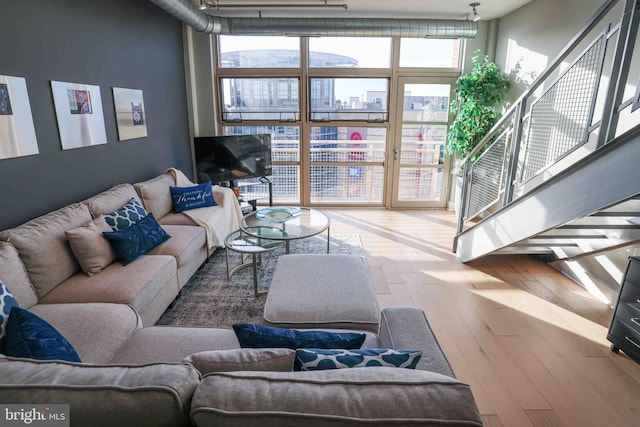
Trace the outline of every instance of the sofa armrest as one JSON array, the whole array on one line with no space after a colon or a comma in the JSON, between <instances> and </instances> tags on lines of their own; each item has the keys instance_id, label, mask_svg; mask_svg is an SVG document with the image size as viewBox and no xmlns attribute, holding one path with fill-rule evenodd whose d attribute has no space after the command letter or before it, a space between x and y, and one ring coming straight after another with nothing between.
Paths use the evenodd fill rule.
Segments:
<instances>
[{"instance_id":1,"label":"sofa armrest","mask_svg":"<svg viewBox=\"0 0 640 427\"><path fill-rule=\"evenodd\" d=\"M74 426L108 427L113 426L125 427L154 426L178 427L191 425L188 416L192 396L200 382L200 376L196 369L186 364L153 364L137 366L115 365L97 365L56 361L42 361L0 356L0 401L4 404L55 404L62 403L70 405L70 417Z\"/></svg>"},{"instance_id":2,"label":"sofa armrest","mask_svg":"<svg viewBox=\"0 0 640 427\"><path fill-rule=\"evenodd\" d=\"M455 378L455 375L430 326L423 310L410 307L389 307L382 310L379 338L381 346L385 348L409 350L423 350L422 358L418 364L417 369L432 371Z\"/></svg>"}]
</instances>

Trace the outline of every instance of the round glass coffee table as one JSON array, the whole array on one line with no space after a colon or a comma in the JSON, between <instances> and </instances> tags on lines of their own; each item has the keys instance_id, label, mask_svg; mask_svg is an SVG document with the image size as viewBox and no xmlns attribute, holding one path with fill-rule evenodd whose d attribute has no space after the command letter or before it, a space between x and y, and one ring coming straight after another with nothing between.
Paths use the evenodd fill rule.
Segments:
<instances>
[{"instance_id":1,"label":"round glass coffee table","mask_svg":"<svg viewBox=\"0 0 640 427\"><path fill-rule=\"evenodd\" d=\"M329 253L330 243L330 220L323 212L307 207L290 207L281 206L275 207L263 208L244 216L240 224L240 230L253 237L283 242L285 243L286 253L289 253L289 243L291 240L302 239L314 236L325 231L327 232L327 253Z\"/></svg>"},{"instance_id":2,"label":"round glass coffee table","mask_svg":"<svg viewBox=\"0 0 640 427\"><path fill-rule=\"evenodd\" d=\"M250 235L241 230L236 230L228 235L225 239L226 259L227 274L229 279L238 271L245 268L252 267L253 269L254 293L256 297L267 293L267 291L259 292L258 289L257 266L260 265L262 260L261 255L266 252L283 247L283 242L275 240L261 238ZM230 250L241 254L241 264L230 270L229 267L229 252ZM251 254L251 263L245 259ZM260 230L252 230L256 234L260 234Z\"/></svg>"}]
</instances>

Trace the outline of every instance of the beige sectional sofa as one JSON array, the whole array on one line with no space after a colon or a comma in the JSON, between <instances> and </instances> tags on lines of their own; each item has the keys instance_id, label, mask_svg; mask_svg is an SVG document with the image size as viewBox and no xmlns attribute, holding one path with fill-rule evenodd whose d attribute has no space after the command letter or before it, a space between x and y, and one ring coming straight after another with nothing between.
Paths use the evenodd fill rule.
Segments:
<instances>
[{"instance_id":1,"label":"beige sectional sofa","mask_svg":"<svg viewBox=\"0 0 640 427\"><path fill-rule=\"evenodd\" d=\"M136 310L141 318L143 326L153 325L176 297L188 280L207 259L209 251L206 240L206 229L193 222L185 213L174 213L169 188L177 185L173 175L168 172L150 180L134 184L121 184L83 201L69 205L11 229L0 231L0 241L6 242L15 247L27 273L37 304L86 303L105 303L128 304ZM152 213L171 238L126 266L117 261L110 264L98 274L89 276L83 272L68 243L65 232L83 226L99 216L118 210L132 198L141 202L147 212ZM241 212L231 189L213 186L213 195L219 205L213 207L199 208L211 211L212 222L218 217L235 217L236 221L216 221L225 225L216 231L221 235L225 235L238 228Z\"/></svg>"},{"instance_id":2,"label":"beige sectional sofa","mask_svg":"<svg viewBox=\"0 0 640 427\"><path fill-rule=\"evenodd\" d=\"M75 203L14 228L0 232L0 279L10 290L20 305L48 322L70 342L83 362L46 361L0 356L0 404L69 404L71 426L98 426L279 425L359 425L370 423L381 425L482 425L469 385L457 381L421 310L410 308L388 308L381 311L379 332L361 331L367 335L363 348L420 349L424 354L416 370L392 368L364 368L319 372L280 372L261 367L262 350L241 349L233 329L152 326L177 295L191 275L206 260L211 240L188 216L172 213L165 197L173 175L165 174L140 184L122 184L79 203ZM82 226L103 214L119 208L131 198L140 200L172 237L160 246L126 266L116 261L91 277L82 273L65 239L65 231ZM206 372L197 361L200 356L206 362L223 357L226 372ZM231 190L220 188L214 192L219 209L229 209Z\"/></svg>"}]
</instances>

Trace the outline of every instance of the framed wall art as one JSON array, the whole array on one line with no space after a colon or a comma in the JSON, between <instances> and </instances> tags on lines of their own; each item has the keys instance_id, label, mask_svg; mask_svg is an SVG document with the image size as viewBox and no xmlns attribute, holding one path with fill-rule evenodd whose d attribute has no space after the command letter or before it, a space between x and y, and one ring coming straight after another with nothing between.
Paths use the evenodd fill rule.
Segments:
<instances>
[{"instance_id":1,"label":"framed wall art","mask_svg":"<svg viewBox=\"0 0 640 427\"><path fill-rule=\"evenodd\" d=\"M52 90L62 147L64 150L103 144L107 143L102 104L99 86L55 81L51 81Z\"/></svg>"},{"instance_id":2,"label":"framed wall art","mask_svg":"<svg viewBox=\"0 0 640 427\"><path fill-rule=\"evenodd\" d=\"M142 90L113 87L113 92L115 109L119 140L125 140L144 137L147 136L146 116Z\"/></svg>"},{"instance_id":3,"label":"framed wall art","mask_svg":"<svg viewBox=\"0 0 640 427\"><path fill-rule=\"evenodd\" d=\"M12 158L37 154L39 153L33 120L27 89L25 78L0 75L0 159Z\"/></svg>"}]
</instances>

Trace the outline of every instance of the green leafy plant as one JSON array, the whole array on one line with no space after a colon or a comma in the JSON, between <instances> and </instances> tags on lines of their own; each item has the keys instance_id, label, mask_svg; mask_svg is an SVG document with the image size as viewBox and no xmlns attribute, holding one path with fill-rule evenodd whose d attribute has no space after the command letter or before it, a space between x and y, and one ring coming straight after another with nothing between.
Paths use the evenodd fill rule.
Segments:
<instances>
[{"instance_id":1,"label":"green leafy plant","mask_svg":"<svg viewBox=\"0 0 640 427\"><path fill-rule=\"evenodd\" d=\"M450 105L450 111L456 116L449 129L447 137L447 152L454 155L459 160L466 157L484 137L500 117L500 113L497 109L510 85L509 79L502 75L497 65L479 50L475 50L475 55L472 59L473 66L471 71L457 79L455 90L456 97Z\"/></svg>"}]
</instances>

